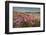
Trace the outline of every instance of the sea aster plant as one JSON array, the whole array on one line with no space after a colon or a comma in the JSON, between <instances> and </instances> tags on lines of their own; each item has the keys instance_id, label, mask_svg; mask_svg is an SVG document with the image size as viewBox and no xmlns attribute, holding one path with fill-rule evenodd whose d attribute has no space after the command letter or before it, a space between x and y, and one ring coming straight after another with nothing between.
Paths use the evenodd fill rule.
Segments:
<instances>
[{"instance_id":1,"label":"sea aster plant","mask_svg":"<svg viewBox=\"0 0 46 35\"><path fill-rule=\"evenodd\" d=\"M34 25L35 23L34 24L35 19L34 21L34 16L30 15L26 15L24 16L17 16L13 19L15 19L14 22L16 25L16 27L20 27L23 26L24 22L25 23L28 25Z\"/></svg>"}]
</instances>

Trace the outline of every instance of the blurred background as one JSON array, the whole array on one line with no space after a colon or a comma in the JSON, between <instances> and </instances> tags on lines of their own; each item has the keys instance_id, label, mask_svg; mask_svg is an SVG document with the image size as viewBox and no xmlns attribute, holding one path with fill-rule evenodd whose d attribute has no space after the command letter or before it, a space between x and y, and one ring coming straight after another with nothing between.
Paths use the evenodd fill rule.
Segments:
<instances>
[{"instance_id":1,"label":"blurred background","mask_svg":"<svg viewBox=\"0 0 46 35\"><path fill-rule=\"evenodd\" d=\"M13 28L15 28L16 27L17 28L17 27L40 27L40 8L32 8L32 7L13 7ZM29 16L33 18L28 20L26 22L24 20L22 20L23 18L21 19L22 21L19 20L20 18L18 17L18 19L16 19L17 16L23 17L22 16ZM29 17L24 17L28 19ZM16 20L19 20L19 21L16 21ZM30 20L30 21L29 21ZM21 23L22 22L22 23Z\"/></svg>"}]
</instances>

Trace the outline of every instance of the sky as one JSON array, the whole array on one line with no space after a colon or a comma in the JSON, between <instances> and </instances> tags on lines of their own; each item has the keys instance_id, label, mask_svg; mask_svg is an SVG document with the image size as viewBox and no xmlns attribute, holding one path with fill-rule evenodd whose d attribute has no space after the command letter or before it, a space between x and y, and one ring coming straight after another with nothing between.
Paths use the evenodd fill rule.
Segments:
<instances>
[{"instance_id":1,"label":"sky","mask_svg":"<svg viewBox=\"0 0 46 35\"><path fill-rule=\"evenodd\" d=\"M14 11L21 12L40 12L40 8L36 8L26 7L13 7L13 11L16 12Z\"/></svg>"}]
</instances>

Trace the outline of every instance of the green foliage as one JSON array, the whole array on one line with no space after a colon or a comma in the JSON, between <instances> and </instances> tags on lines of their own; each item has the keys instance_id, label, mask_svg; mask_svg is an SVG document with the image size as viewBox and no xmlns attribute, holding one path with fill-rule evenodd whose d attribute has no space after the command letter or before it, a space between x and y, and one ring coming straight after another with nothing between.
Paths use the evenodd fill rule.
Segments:
<instances>
[{"instance_id":1,"label":"green foliage","mask_svg":"<svg viewBox=\"0 0 46 35\"><path fill-rule=\"evenodd\" d=\"M23 27L31 27L32 25L32 23L26 22L24 22Z\"/></svg>"}]
</instances>

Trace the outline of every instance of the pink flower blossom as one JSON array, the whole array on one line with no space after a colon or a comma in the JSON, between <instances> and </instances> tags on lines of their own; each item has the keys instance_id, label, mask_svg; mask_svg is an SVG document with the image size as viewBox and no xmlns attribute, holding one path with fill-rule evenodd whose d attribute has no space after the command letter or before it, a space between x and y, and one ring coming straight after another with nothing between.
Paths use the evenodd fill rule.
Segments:
<instances>
[{"instance_id":1,"label":"pink flower blossom","mask_svg":"<svg viewBox=\"0 0 46 35\"><path fill-rule=\"evenodd\" d=\"M31 16L17 16L13 19L15 19L14 22L14 24L15 22L17 27L21 26L21 22L25 21L23 22L25 22L29 21L33 24L32 25L35 23L30 21L35 21L32 19L35 17Z\"/></svg>"},{"instance_id":2,"label":"pink flower blossom","mask_svg":"<svg viewBox=\"0 0 46 35\"><path fill-rule=\"evenodd\" d=\"M15 22L17 27L18 25L18 27L21 26L21 22L23 21L23 17L21 16L16 16L15 20L16 18Z\"/></svg>"}]
</instances>

